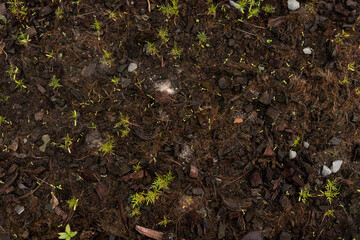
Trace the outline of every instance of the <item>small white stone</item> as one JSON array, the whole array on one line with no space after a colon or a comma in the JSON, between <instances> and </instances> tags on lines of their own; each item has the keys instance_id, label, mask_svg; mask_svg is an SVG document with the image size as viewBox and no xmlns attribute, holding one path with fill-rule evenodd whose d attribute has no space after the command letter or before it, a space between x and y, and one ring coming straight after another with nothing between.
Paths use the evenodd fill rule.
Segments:
<instances>
[{"instance_id":1,"label":"small white stone","mask_svg":"<svg viewBox=\"0 0 360 240\"><path fill-rule=\"evenodd\" d=\"M307 47L303 49L303 53L307 55L309 55L313 52L312 51L310 47Z\"/></svg>"},{"instance_id":2,"label":"small white stone","mask_svg":"<svg viewBox=\"0 0 360 240\"><path fill-rule=\"evenodd\" d=\"M298 154L294 151L289 151L289 157L290 159L294 159L297 155Z\"/></svg>"},{"instance_id":3,"label":"small white stone","mask_svg":"<svg viewBox=\"0 0 360 240\"><path fill-rule=\"evenodd\" d=\"M287 2L288 8L290 11L294 11L300 8L300 3L298 1L294 0L288 0Z\"/></svg>"},{"instance_id":4,"label":"small white stone","mask_svg":"<svg viewBox=\"0 0 360 240\"><path fill-rule=\"evenodd\" d=\"M331 169L332 173L335 173L339 171L342 165L343 161L341 160L337 160L333 162L332 163Z\"/></svg>"},{"instance_id":5,"label":"small white stone","mask_svg":"<svg viewBox=\"0 0 360 240\"><path fill-rule=\"evenodd\" d=\"M305 141L304 140L303 145L306 149L309 148L309 143Z\"/></svg>"},{"instance_id":6,"label":"small white stone","mask_svg":"<svg viewBox=\"0 0 360 240\"><path fill-rule=\"evenodd\" d=\"M170 95L174 94L176 91L172 86L171 82L168 80L165 81L157 84L156 83L155 89L156 87L156 90L161 92L166 93Z\"/></svg>"},{"instance_id":7,"label":"small white stone","mask_svg":"<svg viewBox=\"0 0 360 240\"><path fill-rule=\"evenodd\" d=\"M138 67L136 63L130 63L128 67L128 72L132 72L136 70Z\"/></svg>"},{"instance_id":8,"label":"small white stone","mask_svg":"<svg viewBox=\"0 0 360 240\"><path fill-rule=\"evenodd\" d=\"M322 175L325 177L331 174L332 172L329 167L328 167L325 165L323 165L322 171Z\"/></svg>"}]
</instances>

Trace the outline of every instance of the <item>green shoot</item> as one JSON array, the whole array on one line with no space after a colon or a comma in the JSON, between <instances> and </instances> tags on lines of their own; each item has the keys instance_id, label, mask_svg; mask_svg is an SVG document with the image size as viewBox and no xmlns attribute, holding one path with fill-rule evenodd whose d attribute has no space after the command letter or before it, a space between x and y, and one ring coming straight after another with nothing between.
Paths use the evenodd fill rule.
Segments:
<instances>
[{"instance_id":1,"label":"green shoot","mask_svg":"<svg viewBox=\"0 0 360 240\"><path fill-rule=\"evenodd\" d=\"M133 208L130 214L130 217L132 217L136 216L141 215L140 208L138 207L134 207L136 208Z\"/></svg>"},{"instance_id":2,"label":"green shoot","mask_svg":"<svg viewBox=\"0 0 360 240\"><path fill-rule=\"evenodd\" d=\"M58 7L55 12L55 14L58 19L62 19L63 17L64 12L62 8L59 6Z\"/></svg>"},{"instance_id":3,"label":"green shoot","mask_svg":"<svg viewBox=\"0 0 360 240\"><path fill-rule=\"evenodd\" d=\"M156 191L161 191L159 190L164 189L169 190L169 186L171 182L175 177L173 177L171 171L169 171L168 174L161 176L156 173L156 178L154 182L153 182L151 187L150 188L150 189L154 189Z\"/></svg>"},{"instance_id":4,"label":"green shoot","mask_svg":"<svg viewBox=\"0 0 360 240\"><path fill-rule=\"evenodd\" d=\"M67 200L66 202L71 210L72 208L74 212L75 211L77 207L79 199L77 199L74 195L71 200Z\"/></svg>"},{"instance_id":5,"label":"green shoot","mask_svg":"<svg viewBox=\"0 0 360 240\"><path fill-rule=\"evenodd\" d=\"M299 143L301 138L299 137L301 136L297 136L297 139L295 140L291 146L294 147L296 147Z\"/></svg>"},{"instance_id":6,"label":"green shoot","mask_svg":"<svg viewBox=\"0 0 360 240\"><path fill-rule=\"evenodd\" d=\"M147 206L149 203L154 204L155 202L160 196L162 194L161 191L153 190L155 191L148 190L145 196L146 204Z\"/></svg>"},{"instance_id":7,"label":"green shoot","mask_svg":"<svg viewBox=\"0 0 360 240\"><path fill-rule=\"evenodd\" d=\"M149 42L147 40L146 52L151 54L152 56L156 55L158 51L155 46L155 43Z\"/></svg>"},{"instance_id":8,"label":"green shoot","mask_svg":"<svg viewBox=\"0 0 360 240\"><path fill-rule=\"evenodd\" d=\"M310 192L307 186L305 186L299 193L299 197L298 201L303 201L301 202L306 203L308 199L314 195L315 194L310 194Z\"/></svg>"},{"instance_id":9,"label":"green shoot","mask_svg":"<svg viewBox=\"0 0 360 240\"><path fill-rule=\"evenodd\" d=\"M18 20L22 20L26 17L28 8L24 6L24 2L19 0L9 0L7 3L9 4L9 8L8 8L12 14L14 14Z\"/></svg>"},{"instance_id":10,"label":"green shoot","mask_svg":"<svg viewBox=\"0 0 360 240\"><path fill-rule=\"evenodd\" d=\"M162 27L158 30L158 37L162 40L162 44L166 44L169 40L169 35L168 30L165 26L164 30Z\"/></svg>"},{"instance_id":11,"label":"green shoot","mask_svg":"<svg viewBox=\"0 0 360 240\"><path fill-rule=\"evenodd\" d=\"M205 32L198 32L197 37L199 41L199 45L203 48L204 48L204 44L208 41L208 37L206 36ZM209 44L206 44L206 46L209 46Z\"/></svg>"},{"instance_id":12,"label":"green shoot","mask_svg":"<svg viewBox=\"0 0 360 240\"><path fill-rule=\"evenodd\" d=\"M174 59L180 59L180 56L182 52L182 49L177 47L177 45L178 44L174 43L174 47L173 48L170 52L169 54L173 56Z\"/></svg>"},{"instance_id":13,"label":"green shoot","mask_svg":"<svg viewBox=\"0 0 360 240\"><path fill-rule=\"evenodd\" d=\"M321 193L320 197L321 196L325 196L331 205L333 199L337 197L340 193L340 186L338 186L338 182L337 179L335 179L332 181L328 180L328 182L326 186L325 187L325 191L320 191Z\"/></svg>"},{"instance_id":14,"label":"green shoot","mask_svg":"<svg viewBox=\"0 0 360 240\"><path fill-rule=\"evenodd\" d=\"M51 59L55 60L55 53L53 50L50 52L45 53L45 56Z\"/></svg>"},{"instance_id":15,"label":"green shoot","mask_svg":"<svg viewBox=\"0 0 360 240\"><path fill-rule=\"evenodd\" d=\"M10 66L8 70L6 72L9 76L11 80L15 82L16 86L16 88L20 88L20 90L28 88L24 85L23 80L24 79L17 79L17 76L16 76L19 71L19 69L15 66L12 64L10 64Z\"/></svg>"},{"instance_id":16,"label":"green shoot","mask_svg":"<svg viewBox=\"0 0 360 240\"><path fill-rule=\"evenodd\" d=\"M334 211L336 210L330 210L330 209L323 215L329 217L330 217L330 216L334 218L335 218Z\"/></svg>"},{"instance_id":17,"label":"green shoot","mask_svg":"<svg viewBox=\"0 0 360 240\"><path fill-rule=\"evenodd\" d=\"M61 80L55 77L57 76L53 75L49 84L50 87L53 87L54 91L56 88L62 87L62 85L58 82Z\"/></svg>"},{"instance_id":18,"label":"green shoot","mask_svg":"<svg viewBox=\"0 0 360 240\"><path fill-rule=\"evenodd\" d=\"M74 120L74 126L78 125L77 124L77 122L78 112L75 110L73 110L72 113L73 114L69 117Z\"/></svg>"},{"instance_id":19,"label":"green shoot","mask_svg":"<svg viewBox=\"0 0 360 240\"><path fill-rule=\"evenodd\" d=\"M6 118L7 117L1 116L0 117L0 127L3 123L7 123Z\"/></svg>"},{"instance_id":20,"label":"green shoot","mask_svg":"<svg viewBox=\"0 0 360 240\"><path fill-rule=\"evenodd\" d=\"M166 216L164 216L163 220L158 223L158 225L166 227L167 225L168 224L172 222L172 220L166 218Z\"/></svg>"},{"instance_id":21,"label":"green shoot","mask_svg":"<svg viewBox=\"0 0 360 240\"><path fill-rule=\"evenodd\" d=\"M130 196L132 205L133 209L134 208L141 206L145 200L145 193L143 192L139 193L136 193Z\"/></svg>"},{"instance_id":22,"label":"green shoot","mask_svg":"<svg viewBox=\"0 0 360 240\"><path fill-rule=\"evenodd\" d=\"M209 8L208 9L207 15L212 15L214 18L216 15L216 10L218 6L218 5L211 4Z\"/></svg>"},{"instance_id":23,"label":"green shoot","mask_svg":"<svg viewBox=\"0 0 360 240\"><path fill-rule=\"evenodd\" d=\"M171 0L172 7L170 4L162 5L158 6L159 11L163 12L161 13L167 16L167 18L169 18L174 15L177 16L179 12L178 8L178 4L177 6L179 0Z\"/></svg>"},{"instance_id":24,"label":"green shoot","mask_svg":"<svg viewBox=\"0 0 360 240\"><path fill-rule=\"evenodd\" d=\"M264 12L269 13L274 13L276 8L273 6L268 4L266 5L262 7L264 8L262 8Z\"/></svg>"},{"instance_id":25,"label":"green shoot","mask_svg":"<svg viewBox=\"0 0 360 240\"><path fill-rule=\"evenodd\" d=\"M78 232L72 232L69 224L67 224L65 230L65 232L62 232L58 233L59 235L58 239L62 239L69 240L74 237L77 233Z\"/></svg>"},{"instance_id":26,"label":"green shoot","mask_svg":"<svg viewBox=\"0 0 360 240\"><path fill-rule=\"evenodd\" d=\"M114 21L118 20L117 19L116 14L114 9L114 11L108 10L106 11L108 15L108 18L113 20Z\"/></svg>"},{"instance_id":27,"label":"green shoot","mask_svg":"<svg viewBox=\"0 0 360 240\"><path fill-rule=\"evenodd\" d=\"M114 146L115 142L115 141L112 136L108 135L108 141L106 143L102 144L101 145L100 149L99 149L102 153L103 151L103 156L105 156L107 154L112 155L114 154L113 151Z\"/></svg>"},{"instance_id":28,"label":"green shoot","mask_svg":"<svg viewBox=\"0 0 360 240\"><path fill-rule=\"evenodd\" d=\"M96 31L96 33L95 33L98 38L99 42L100 41L100 37L101 33L102 22L98 21L95 17L94 23L91 26L90 24L90 28Z\"/></svg>"},{"instance_id":29,"label":"green shoot","mask_svg":"<svg viewBox=\"0 0 360 240\"><path fill-rule=\"evenodd\" d=\"M31 40L28 34L26 34L20 29L19 29L16 39L17 42L22 45L27 46L28 44Z\"/></svg>"},{"instance_id":30,"label":"green shoot","mask_svg":"<svg viewBox=\"0 0 360 240\"><path fill-rule=\"evenodd\" d=\"M130 131L130 129L129 124L130 126L129 116L125 115L123 115L120 111L120 120L115 124L114 128L120 128L121 136L123 137L127 136Z\"/></svg>"},{"instance_id":31,"label":"green shoot","mask_svg":"<svg viewBox=\"0 0 360 240\"><path fill-rule=\"evenodd\" d=\"M136 173L140 170L141 170L142 167L141 166L139 161L136 166L135 164L133 167L135 173ZM0 124L1 126L1 122Z\"/></svg>"},{"instance_id":32,"label":"green shoot","mask_svg":"<svg viewBox=\"0 0 360 240\"><path fill-rule=\"evenodd\" d=\"M111 82L115 84L117 87L118 83L119 85L120 77L118 77L114 76L111 80Z\"/></svg>"},{"instance_id":33,"label":"green shoot","mask_svg":"<svg viewBox=\"0 0 360 240\"><path fill-rule=\"evenodd\" d=\"M70 153L71 153L70 146L71 146L73 142L72 143L73 139L71 138L70 137L68 133L66 136L67 137L61 138L65 141L64 144L59 147L61 147L65 149Z\"/></svg>"},{"instance_id":34,"label":"green shoot","mask_svg":"<svg viewBox=\"0 0 360 240\"><path fill-rule=\"evenodd\" d=\"M101 62L108 66L110 68L112 65L114 61L114 58L112 57L112 53L105 50L103 50L104 54L102 57Z\"/></svg>"}]
</instances>

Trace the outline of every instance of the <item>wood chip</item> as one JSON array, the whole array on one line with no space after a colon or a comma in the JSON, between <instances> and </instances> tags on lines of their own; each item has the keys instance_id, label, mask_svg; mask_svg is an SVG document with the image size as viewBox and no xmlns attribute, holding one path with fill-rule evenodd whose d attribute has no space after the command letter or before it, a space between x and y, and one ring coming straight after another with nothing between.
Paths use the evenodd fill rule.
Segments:
<instances>
[{"instance_id":1,"label":"wood chip","mask_svg":"<svg viewBox=\"0 0 360 240\"><path fill-rule=\"evenodd\" d=\"M241 118L235 118L234 120L234 124L239 124L243 123L243 119Z\"/></svg>"},{"instance_id":2,"label":"wood chip","mask_svg":"<svg viewBox=\"0 0 360 240\"><path fill-rule=\"evenodd\" d=\"M164 234L165 233L160 232L147 228L137 225L135 226L135 230L139 232L141 234L150 238L155 239L162 239Z\"/></svg>"}]
</instances>

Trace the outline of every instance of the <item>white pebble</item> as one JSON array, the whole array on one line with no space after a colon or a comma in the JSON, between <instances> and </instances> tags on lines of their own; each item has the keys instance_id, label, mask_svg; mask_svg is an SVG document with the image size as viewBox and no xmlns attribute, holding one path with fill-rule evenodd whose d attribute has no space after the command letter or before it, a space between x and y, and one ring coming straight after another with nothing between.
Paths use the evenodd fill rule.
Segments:
<instances>
[{"instance_id":1,"label":"white pebble","mask_svg":"<svg viewBox=\"0 0 360 240\"><path fill-rule=\"evenodd\" d=\"M309 148L309 143L305 141L304 140L303 145L306 149Z\"/></svg>"},{"instance_id":2,"label":"white pebble","mask_svg":"<svg viewBox=\"0 0 360 240\"><path fill-rule=\"evenodd\" d=\"M298 154L294 151L289 151L289 157L290 159L294 159L297 155Z\"/></svg>"},{"instance_id":3,"label":"white pebble","mask_svg":"<svg viewBox=\"0 0 360 240\"><path fill-rule=\"evenodd\" d=\"M288 0L287 2L288 8L290 11L294 11L300 8L300 3L298 1L294 0Z\"/></svg>"},{"instance_id":4,"label":"white pebble","mask_svg":"<svg viewBox=\"0 0 360 240\"><path fill-rule=\"evenodd\" d=\"M313 52L312 51L310 47L307 47L303 49L303 53L307 55L309 55Z\"/></svg>"},{"instance_id":5,"label":"white pebble","mask_svg":"<svg viewBox=\"0 0 360 240\"><path fill-rule=\"evenodd\" d=\"M325 177L331 174L332 172L329 167L328 167L325 165L323 165L322 171L322 175Z\"/></svg>"},{"instance_id":6,"label":"white pebble","mask_svg":"<svg viewBox=\"0 0 360 240\"><path fill-rule=\"evenodd\" d=\"M130 63L128 67L128 72L132 72L136 70L138 67L136 63Z\"/></svg>"},{"instance_id":7,"label":"white pebble","mask_svg":"<svg viewBox=\"0 0 360 240\"><path fill-rule=\"evenodd\" d=\"M337 160L333 162L332 163L331 169L332 173L335 173L339 171L342 165L343 161L341 160Z\"/></svg>"}]
</instances>

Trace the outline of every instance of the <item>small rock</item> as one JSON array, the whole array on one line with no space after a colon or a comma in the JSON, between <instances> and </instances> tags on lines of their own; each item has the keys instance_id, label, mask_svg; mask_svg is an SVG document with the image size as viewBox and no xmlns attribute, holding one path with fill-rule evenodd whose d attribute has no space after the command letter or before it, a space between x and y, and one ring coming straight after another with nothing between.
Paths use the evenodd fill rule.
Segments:
<instances>
[{"instance_id":1,"label":"small rock","mask_svg":"<svg viewBox=\"0 0 360 240\"><path fill-rule=\"evenodd\" d=\"M39 147L39 149L41 152L45 152L47 144L50 142L50 137L47 133L46 135L44 135L43 134L42 139L44 143Z\"/></svg>"},{"instance_id":2,"label":"small rock","mask_svg":"<svg viewBox=\"0 0 360 240\"><path fill-rule=\"evenodd\" d=\"M244 240L262 240L261 232L257 231L253 231L248 233L241 239Z\"/></svg>"},{"instance_id":3,"label":"small rock","mask_svg":"<svg viewBox=\"0 0 360 240\"><path fill-rule=\"evenodd\" d=\"M204 190L202 188L198 187L197 188L193 188L192 191L193 194L196 195L203 195L204 194Z\"/></svg>"},{"instance_id":4,"label":"small rock","mask_svg":"<svg viewBox=\"0 0 360 240\"><path fill-rule=\"evenodd\" d=\"M294 11L300 8L300 3L298 1L294 0L288 0L287 2L288 8L290 11Z\"/></svg>"},{"instance_id":5,"label":"small rock","mask_svg":"<svg viewBox=\"0 0 360 240\"><path fill-rule=\"evenodd\" d=\"M121 65L117 68L117 72L119 73L121 73L129 66L127 64L123 64Z\"/></svg>"},{"instance_id":6,"label":"small rock","mask_svg":"<svg viewBox=\"0 0 360 240\"><path fill-rule=\"evenodd\" d=\"M167 80L156 84L155 87L156 90L170 95L174 94L176 91L172 86L171 81L169 80Z\"/></svg>"},{"instance_id":7,"label":"small rock","mask_svg":"<svg viewBox=\"0 0 360 240\"><path fill-rule=\"evenodd\" d=\"M292 235L290 233L286 232L281 232L279 239L280 240L291 240L292 239Z\"/></svg>"},{"instance_id":8,"label":"small rock","mask_svg":"<svg viewBox=\"0 0 360 240\"><path fill-rule=\"evenodd\" d=\"M342 140L341 138L337 137L335 137L335 136L331 138L329 142L329 144L337 146L340 145L340 144Z\"/></svg>"},{"instance_id":9,"label":"small rock","mask_svg":"<svg viewBox=\"0 0 360 240\"><path fill-rule=\"evenodd\" d=\"M323 165L322 172L322 176L326 177L327 176L331 174L332 172L330 168L325 165Z\"/></svg>"},{"instance_id":10,"label":"small rock","mask_svg":"<svg viewBox=\"0 0 360 240\"><path fill-rule=\"evenodd\" d=\"M44 111L42 110L34 114L34 117L36 121L41 121L42 120L44 115Z\"/></svg>"},{"instance_id":11,"label":"small rock","mask_svg":"<svg viewBox=\"0 0 360 240\"><path fill-rule=\"evenodd\" d=\"M138 67L139 66L135 63L130 63L128 67L128 72L132 72L136 70Z\"/></svg>"},{"instance_id":12,"label":"small rock","mask_svg":"<svg viewBox=\"0 0 360 240\"><path fill-rule=\"evenodd\" d=\"M255 170L252 174L250 178L250 180L252 187L256 187L262 184L263 183L259 170Z\"/></svg>"},{"instance_id":13,"label":"small rock","mask_svg":"<svg viewBox=\"0 0 360 240\"><path fill-rule=\"evenodd\" d=\"M190 167L190 172L189 174L190 178L197 179L199 177L199 173L198 168L192 165Z\"/></svg>"},{"instance_id":14,"label":"small rock","mask_svg":"<svg viewBox=\"0 0 360 240\"><path fill-rule=\"evenodd\" d=\"M291 151L293 150L289 151L289 159L293 159L296 158L297 154L296 151Z\"/></svg>"},{"instance_id":15,"label":"small rock","mask_svg":"<svg viewBox=\"0 0 360 240\"><path fill-rule=\"evenodd\" d=\"M23 213L25 209L24 206L18 205L15 207L15 212L19 215Z\"/></svg>"},{"instance_id":16,"label":"small rock","mask_svg":"<svg viewBox=\"0 0 360 240\"><path fill-rule=\"evenodd\" d=\"M307 55L309 55L313 52L312 51L310 47L307 47L303 49L303 53Z\"/></svg>"},{"instance_id":17,"label":"small rock","mask_svg":"<svg viewBox=\"0 0 360 240\"><path fill-rule=\"evenodd\" d=\"M98 150L100 148L103 141L103 140L99 131L95 130L97 131L92 131L86 135L85 140L86 145L87 143L88 148L90 148L92 150Z\"/></svg>"},{"instance_id":18,"label":"small rock","mask_svg":"<svg viewBox=\"0 0 360 240\"><path fill-rule=\"evenodd\" d=\"M224 90L229 87L229 82L223 77L219 79L218 84L219 88L223 90Z\"/></svg>"},{"instance_id":19,"label":"small rock","mask_svg":"<svg viewBox=\"0 0 360 240\"><path fill-rule=\"evenodd\" d=\"M243 123L243 119L239 117L240 118L235 118L234 120L234 124L239 124Z\"/></svg>"},{"instance_id":20,"label":"small rock","mask_svg":"<svg viewBox=\"0 0 360 240\"><path fill-rule=\"evenodd\" d=\"M337 160L333 162L332 161L331 172L334 173L335 173L339 171L342 165L343 161L341 160Z\"/></svg>"},{"instance_id":21,"label":"small rock","mask_svg":"<svg viewBox=\"0 0 360 240\"><path fill-rule=\"evenodd\" d=\"M309 148L309 143L305 141L304 140L303 145L306 149Z\"/></svg>"},{"instance_id":22,"label":"small rock","mask_svg":"<svg viewBox=\"0 0 360 240\"><path fill-rule=\"evenodd\" d=\"M188 160L192 157L193 153L193 152L189 145L185 144L185 146L184 144L179 155L179 158L186 160Z\"/></svg>"},{"instance_id":23,"label":"small rock","mask_svg":"<svg viewBox=\"0 0 360 240\"><path fill-rule=\"evenodd\" d=\"M127 87L131 84L132 80L128 78L122 78L121 81L121 86L122 88L126 88Z\"/></svg>"}]
</instances>

